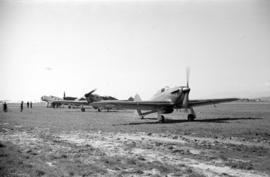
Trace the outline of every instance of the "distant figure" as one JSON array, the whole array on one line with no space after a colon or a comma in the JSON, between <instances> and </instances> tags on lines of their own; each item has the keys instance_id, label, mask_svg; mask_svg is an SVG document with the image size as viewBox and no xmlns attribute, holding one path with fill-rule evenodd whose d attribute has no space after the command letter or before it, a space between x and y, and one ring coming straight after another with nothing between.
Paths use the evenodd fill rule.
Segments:
<instances>
[{"instance_id":1,"label":"distant figure","mask_svg":"<svg viewBox=\"0 0 270 177\"><path fill-rule=\"evenodd\" d=\"M29 102L27 102L27 108L29 108Z\"/></svg>"},{"instance_id":2,"label":"distant figure","mask_svg":"<svg viewBox=\"0 0 270 177\"><path fill-rule=\"evenodd\" d=\"M30 102L30 108L32 108L32 102Z\"/></svg>"},{"instance_id":3,"label":"distant figure","mask_svg":"<svg viewBox=\"0 0 270 177\"><path fill-rule=\"evenodd\" d=\"M4 112L8 112L8 110L7 103L5 101L3 104L3 110Z\"/></svg>"},{"instance_id":4,"label":"distant figure","mask_svg":"<svg viewBox=\"0 0 270 177\"><path fill-rule=\"evenodd\" d=\"M23 102L24 104L23 100L20 105L20 109L22 113L23 110Z\"/></svg>"}]
</instances>

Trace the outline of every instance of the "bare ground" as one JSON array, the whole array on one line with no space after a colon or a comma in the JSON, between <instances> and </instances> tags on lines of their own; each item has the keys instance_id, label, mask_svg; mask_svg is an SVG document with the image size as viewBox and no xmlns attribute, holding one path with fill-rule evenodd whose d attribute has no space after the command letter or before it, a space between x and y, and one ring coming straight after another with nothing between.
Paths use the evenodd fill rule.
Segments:
<instances>
[{"instance_id":1,"label":"bare ground","mask_svg":"<svg viewBox=\"0 0 270 177\"><path fill-rule=\"evenodd\" d=\"M177 112L168 116L167 124L160 124L151 118L144 120L135 119L134 113L128 111L106 112L98 113L92 110L83 113L78 110L58 109L48 109L41 107L35 107L31 110L26 110L20 113L16 106L11 108L9 113L0 112L0 176L132 176L191 176L195 177L210 176L241 176L245 177L262 176L270 176L270 114L269 105L265 104L225 104L216 109L205 107L197 109L201 118L194 122L186 122L184 114Z\"/></svg>"}]
</instances>

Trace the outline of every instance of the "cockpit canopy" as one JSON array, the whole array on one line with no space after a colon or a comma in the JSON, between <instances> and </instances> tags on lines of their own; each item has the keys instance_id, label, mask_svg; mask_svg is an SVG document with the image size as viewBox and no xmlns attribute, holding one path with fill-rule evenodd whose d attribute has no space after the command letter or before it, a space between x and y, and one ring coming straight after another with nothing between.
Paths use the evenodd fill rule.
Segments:
<instances>
[{"instance_id":1,"label":"cockpit canopy","mask_svg":"<svg viewBox=\"0 0 270 177\"><path fill-rule=\"evenodd\" d=\"M160 93L162 93L170 88L167 86L163 88L160 90Z\"/></svg>"}]
</instances>

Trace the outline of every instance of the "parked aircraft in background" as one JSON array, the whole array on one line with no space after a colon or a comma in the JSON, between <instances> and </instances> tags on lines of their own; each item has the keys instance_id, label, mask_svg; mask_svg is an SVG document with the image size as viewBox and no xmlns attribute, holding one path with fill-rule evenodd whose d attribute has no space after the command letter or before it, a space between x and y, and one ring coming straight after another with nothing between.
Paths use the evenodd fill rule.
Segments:
<instances>
[{"instance_id":1,"label":"parked aircraft in background","mask_svg":"<svg viewBox=\"0 0 270 177\"><path fill-rule=\"evenodd\" d=\"M63 99L66 100L72 100L70 101L75 100L80 101L87 100L83 97L79 98L75 97L67 96L66 95L64 91Z\"/></svg>"},{"instance_id":2,"label":"parked aircraft in background","mask_svg":"<svg viewBox=\"0 0 270 177\"><path fill-rule=\"evenodd\" d=\"M180 86L172 88L163 88L156 93L151 100L147 101L142 101L138 95L135 96L135 100L133 101L110 100L106 101L100 101L91 103L92 106L98 108L98 109L103 108L108 108L113 109L111 108L122 109L134 109L138 111L139 116L143 119L145 115L153 113L157 113L157 117L160 122L164 122L165 120L163 114L167 114L171 113L176 109L184 109L188 112L187 119L192 122L196 117L195 111L194 111L193 107L205 105L214 104L225 102L229 102L234 101L239 99L235 98L214 99L194 100L190 100L189 97L190 90L189 83L189 72L187 69L187 82L186 86Z\"/></svg>"},{"instance_id":3,"label":"parked aircraft in background","mask_svg":"<svg viewBox=\"0 0 270 177\"><path fill-rule=\"evenodd\" d=\"M64 96L63 99L58 97L52 96L43 96L42 95L41 100L47 102L47 107L52 107L54 108L59 107L62 105L68 105L69 107L74 106L81 106L81 110L84 111L85 111L84 105L88 105L91 103L95 101L108 100L117 100L116 98L109 96L101 96L97 94L92 94L97 90L95 89L85 94L85 98L76 99L75 97L66 97L64 92ZM101 110L99 109L98 109L99 111Z\"/></svg>"},{"instance_id":4,"label":"parked aircraft in background","mask_svg":"<svg viewBox=\"0 0 270 177\"><path fill-rule=\"evenodd\" d=\"M47 96L45 95L41 97L41 100L47 102L47 107L53 107L57 104L51 104L55 101L57 101L64 100L62 98L53 96Z\"/></svg>"},{"instance_id":5,"label":"parked aircraft in background","mask_svg":"<svg viewBox=\"0 0 270 177\"><path fill-rule=\"evenodd\" d=\"M90 92L86 94L85 93L85 97L89 104L91 104L93 102L97 102L105 100L117 100L117 99L111 96L101 96L97 94L92 94L97 90L95 89ZM98 110L100 112L102 108L103 107L97 107L93 106L93 108ZM108 111L113 108L110 107L107 107L105 109Z\"/></svg>"},{"instance_id":6,"label":"parked aircraft in background","mask_svg":"<svg viewBox=\"0 0 270 177\"><path fill-rule=\"evenodd\" d=\"M50 107L57 108L63 105L68 105L70 109L71 106L76 106L87 105L88 103L87 101L81 100L65 100L61 98L53 96L43 96L42 95L41 100L47 102L47 107Z\"/></svg>"}]
</instances>

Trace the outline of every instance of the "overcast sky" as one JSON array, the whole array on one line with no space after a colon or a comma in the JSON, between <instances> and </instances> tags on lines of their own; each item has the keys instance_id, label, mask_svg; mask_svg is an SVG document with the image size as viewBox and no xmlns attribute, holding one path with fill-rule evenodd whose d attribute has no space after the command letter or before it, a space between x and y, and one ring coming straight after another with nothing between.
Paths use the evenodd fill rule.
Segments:
<instances>
[{"instance_id":1,"label":"overcast sky","mask_svg":"<svg viewBox=\"0 0 270 177\"><path fill-rule=\"evenodd\" d=\"M120 99L126 99L136 93L140 94L143 99L148 99L159 89L165 86L185 85L186 80L185 69L188 65L191 69L190 81L191 91L191 98L238 97L270 96L270 0L191 0L167 1L141 0L120 1L54 0L0 0L0 99L23 100L39 100L42 95L53 95L62 97L64 90L67 96L82 96L89 91L96 88L98 94L115 96Z\"/></svg>"}]
</instances>

